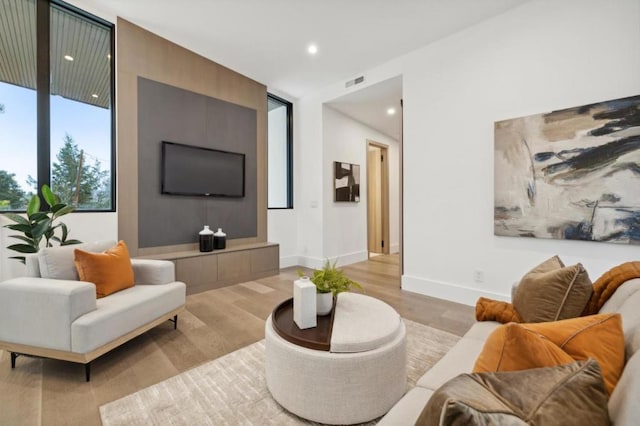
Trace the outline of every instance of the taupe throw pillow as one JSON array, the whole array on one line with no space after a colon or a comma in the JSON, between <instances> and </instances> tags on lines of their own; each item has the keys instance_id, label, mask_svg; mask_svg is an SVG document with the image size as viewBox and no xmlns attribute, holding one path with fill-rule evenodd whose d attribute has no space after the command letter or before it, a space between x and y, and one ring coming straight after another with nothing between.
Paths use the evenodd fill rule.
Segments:
<instances>
[{"instance_id":1,"label":"taupe throw pillow","mask_svg":"<svg viewBox=\"0 0 640 426\"><path fill-rule=\"evenodd\" d=\"M587 273L581 264L565 267L557 255L537 266L526 274L517 286L512 302L514 307L524 322L544 322L561 320L580 316L591 296L593 290L591 281Z\"/></svg>"},{"instance_id":2,"label":"taupe throw pillow","mask_svg":"<svg viewBox=\"0 0 640 426\"><path fill-rule=\"evenodd\" d=\"M610 425L607 404L607 395L597 362L592 359L559 366L510 372L463 374L459 375L443 385L432 395L417 421L416 425L439 426L486 425L557 425L569 426Z\"/></svg>"}]
</instances>

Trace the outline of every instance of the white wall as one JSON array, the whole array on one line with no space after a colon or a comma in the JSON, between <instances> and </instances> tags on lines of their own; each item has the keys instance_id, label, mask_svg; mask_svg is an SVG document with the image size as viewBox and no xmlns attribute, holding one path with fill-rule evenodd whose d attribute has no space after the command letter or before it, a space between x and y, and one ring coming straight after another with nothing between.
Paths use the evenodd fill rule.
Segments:
<instances>
[{"instance_id":1,"label":"white wall","mask_svg":"<svg viewBox=\"0 0 640 426\"><path fill-rule=\"evenodd\" d=\"M297 249L299 257L299 265L310 267L321 267L324 258L323 247L323 182L324 178L322 164L323 153L322 140L322 100L313 96L298 100L294 107L294 201L297 213Z\"/></svg>"},{"instance_id":2,"label":"white wall","mask_svg":"<svg viewBox=\"0 0 640 426\"><path fill-rule=\"evenodd\" d=\"M300 264L299 258L298 241L298 217L296 209L270 209L268 212L267 236L268 242L279 243L280 268L284 268Z\"/></svg>"},{"instance_id":3,"label":"white wall","mask_svg":"<svg viewBox=\"0 0 640 426\"><path fill-rule=\"evenodd\" d=\"M506 298L510 285L535 264L557 253L567 263L582 262L593 279L615 264L639 257L637 247L601 243L497 237L493 236L493 121L640 94L640 3L636 0L618 0L612 2L574 0L533 2L407 56L403 67L405 98L405 272L403 288L472 304L479 295ZM484 271L485 283L472 282L474 269Z\"/></svg>"},{"instance_id":4,"label":"white wall","mask_svg":"<svg viewBox=\"0 0 640 426\"><path fill-rule=\"evenodd\" d=\"M72 213L61 218L61 221L67 225L70 231L69 238L78 239L82 241L113 240L117 240L117 213L110 212L106 213ZM0 228L0 280L3 280L23 275L24 273L24 268L22 264L15 260L9 259L9 257L19 255L17 252L7 250L6 246L17 243L19 241L8 236L14 234L14 231L4 228ZM12 222L0 215L0 226L7 224Z\"/></svg>"},{"instance_id":5,"label":"white wall","mask_svg":"<svg viewBox=\"0 0 640 426\"><path fill-rule=\"evenodd\" d=\"M363 73L365 77L364 87L398 75L403 75L404 123L404 261L403 289L470 304L480 295L506 299L511 285L535 264L558 253L566 263L582 262L593 279L615 264L638 258L638 247L603 243L499 237L493 236L493 121L640 94L640 2L633 0L602 1L598 0L539 0L530 3ZM322 134L322 103L348 93L341 81L300 99L301 110L296 124L302 128L296 142L306 168L328 172L327 163L318 152L324 138ZM323 247L318 247L318 233L322 233L324 245L328 244L327 225L322 231L323 213L317 212L316 216L301 214L298 240L322 254ZM302 178L299 183L309 200L323 190L319 172ZM474 269L484 271L484 283L473 282Z\"/></svg>"},{"instance_id":6,"label":"white wall","mask_svg":"<svg viewBox=\"0 0 640 426\"><path fill-rule=\"evenodd\" d=\"M388 146L390 177L389 187L390 191L390 207L390 237L392 246L398 244L399 218L398 214L399 194L399 180L398 176L399 162L399 142L325 105L323 111L323 169L325 177L323 193L324 206L323 247L325 258L338 258L339 264L347 264L367 259L367 139L376 141ZM333 161L360 164L360 202L334 202L333 187Z\"/></svg>"}]
</instances>

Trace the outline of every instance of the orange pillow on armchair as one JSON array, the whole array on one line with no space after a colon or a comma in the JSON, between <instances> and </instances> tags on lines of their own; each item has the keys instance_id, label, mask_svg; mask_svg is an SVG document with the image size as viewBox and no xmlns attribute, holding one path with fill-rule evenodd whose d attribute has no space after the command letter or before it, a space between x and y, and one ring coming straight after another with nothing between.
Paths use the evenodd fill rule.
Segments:
<instances>
[{"instance_id":1,"label":"orange pillow on armchair","mask_svg":"<svg viewBox=\"0 0 640 426\"><path fill-rule=\"evenodd\" d=\"M80 280L90 282L96 284L96 290L97 298L101 298L134 285L134 275L128 251L124 241L119 241L116 246L109 249L102 253L96 253L88 252L78 249L74 249L74 260Z\"/></svg>"}]
</instances>

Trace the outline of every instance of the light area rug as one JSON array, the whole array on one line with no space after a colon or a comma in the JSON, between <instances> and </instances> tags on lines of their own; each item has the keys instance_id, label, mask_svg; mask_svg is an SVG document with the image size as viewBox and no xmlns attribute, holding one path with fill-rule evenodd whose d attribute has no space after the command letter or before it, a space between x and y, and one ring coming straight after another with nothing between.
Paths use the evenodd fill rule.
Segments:
<instances>
[{"instance_id":1,"label":"light area rug","mask_svg":"<svg viewBox=\"0 0 640 426\"><path fill-rule=\"evenodd\" d=\"M265 356L264 339L161 382L99 407L103 426L130 425L304 425L313 424L288 412L275 402L268 391L264 374ZM414 387L417 380L430 368L459 340L459 336L404 319L407 328L408 376L408 389Z\"/></svg>"}]
</instances>

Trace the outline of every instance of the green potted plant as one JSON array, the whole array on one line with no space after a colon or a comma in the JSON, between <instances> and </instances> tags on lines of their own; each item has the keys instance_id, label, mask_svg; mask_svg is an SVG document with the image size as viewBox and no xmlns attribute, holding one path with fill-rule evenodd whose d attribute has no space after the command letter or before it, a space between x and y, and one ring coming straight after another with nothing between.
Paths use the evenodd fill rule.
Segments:
<instances>
[{"instance_id":1,"label":"green potted plant","mask_svg":"<svg viewBox=\"0 0 640 426\"><path fill-rule=\"evenodd\" d=\"M352 287L362 289L361 285L347 277L342 270L337 268L337 259L332 263L327 259L324 264L323 268L318 270L314 270L313 274L310 279L316 287L317 293L317 315L327 315L331 310L333 306L333 298L339 293L349 291ZM300 277L304 276L301 270L297 272Z\"/></svg>"},{"instance_id":2,"label":"green potted plant","mask_svg":"<svg viewBox=\"0 0 640 426\"><path fill-rule=\"evenodd\" d=\"M68 239L69 233L68 227L62 222L54 224L56 220L74 210L74 207L61 202L58 196L54 194L48 185L43 185L41 191L42 197L48 206L47 210L40 211L41 204L40 199L36 194L31 197L26 210L26 216L10 213L3 214L14 223L3 226L23 234L9 236L23 242L7 246L8 249L24 254L37 253L43 241L45 247L52 247L54 241L61 245L68 245L81 243L81 241L73 239ZM25 263L25 255L10 257ZM60 236L55 235L60 228Z\"/></svg>"}]
</instances>

